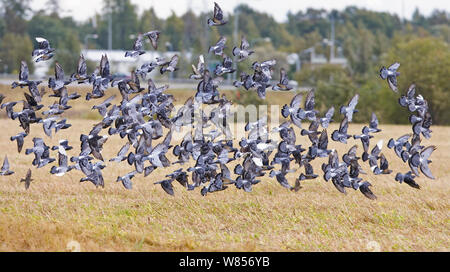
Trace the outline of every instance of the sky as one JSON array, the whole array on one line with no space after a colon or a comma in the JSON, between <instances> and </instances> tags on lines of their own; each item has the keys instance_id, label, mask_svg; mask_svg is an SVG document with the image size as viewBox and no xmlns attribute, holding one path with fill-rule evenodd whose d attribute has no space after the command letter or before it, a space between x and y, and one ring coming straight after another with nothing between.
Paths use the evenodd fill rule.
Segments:
<instances>
[{"instance_id":1,"label":"sky","mask_svg":"<svg viewBox=\"0 0 450 272\"><path fill-rule=\"evenodd\" d=\"M308 7L317 8L323 8L327 10L335 9L341 10L350 5L371 10L378 11L388 12L392 14L396 14L400 17L410 19L416 7L418 7L421 13L427 16L431 14L434 9L445 10L450 13L450 0L319 0L244 0L228 0L224 1L216 0L225 13L232 12L234 7L241 3L246 3L252 8L272 15L278 22L282 22L286 20L288 11L295 13L300 10L305 11ZM184 14L189 7L196 13L204 11L212 11L214 6L214 0L170 0L166 1L156 0L131 0L132 3L138 5L138 13L153 6L158 16L164 18L169 17L173 10L178 16ZM96 13L101 13L103 0L60 0L61 12L63 16L72 16L78 21L85 21ZM37 10L45 7L46 0L32 0L33 8Z\"/></svg>"}]
</instances>

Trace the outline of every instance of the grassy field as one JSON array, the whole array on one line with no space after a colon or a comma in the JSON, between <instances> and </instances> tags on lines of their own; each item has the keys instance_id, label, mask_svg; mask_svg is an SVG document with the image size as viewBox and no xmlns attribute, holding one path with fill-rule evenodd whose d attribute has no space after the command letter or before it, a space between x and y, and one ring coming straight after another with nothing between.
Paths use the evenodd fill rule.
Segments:
<instances>
[{"instance_id":1,"label":"grassy field","mask_svg":"<svg viewBox=\"0 0 450 272\"><path fill-rule=\"evenodd\" d=\"M450 186L448 182L450 175L450 156L449 127L432 127L433 137L431 141L423 141L425 145L435 144L438 148L431 156L433 161L430 167L437 180L426 179L423 175L415 180L422 186L420 191L394 181L395 173L408 171L409 167L384 146L383 150L394 172L390 175L383 176L365 175L366 179L373 184L372 190L379 198L375 201L368 200L358 191L349 190L347 195L340 194L332 184L320 178L302 183L303 188L295 193L282 187L273 179L266 177L248 193L231 187L226 190L201 197L198 187L195 191L187 192L178 183L174 183L175 197L167 195L160 186L152 184L180 166L155 170L149 177L137 176L133 179L133 190L125 190L121 183L115 182L116 178L132 170L126 162L119 164L107 162L104 170L105 188L97 188L91 183L80 183L81 172L73 171L62 177L50 176L49 166L37 170L31 166L32 155L18 154L15 143L9 141L9 137L21 131L18 122L7 119L0 119L0 158L7 154L14 174L10 176L0 177L0 251L65 251L72 240L80 244L80 251L369 251L373 250L390 251L450 251ZM56 144L59 139L67 139L75 149L67 152L69 156L76 155L79 150L79 133L87 133L96 122L94 113L93 118L68 120L73 126L70 130L60 131L51 139L44 135L41 125L31 126L31 135L25 138L24 149L32 145L32 137L42 137L48 145ZM380 139L386 140L410 132L410 126L380 125L383 130L372 141L372 146ZM104 145L103 157L107 160L116 154L125 141L114 135ZM33 171L32 176L34 180L27 191L19 181L30 167ZM351 140L348 146L330 141L330 147L338 150L340 156L354 143L361 143ZM321 176L320 166L326 159L313 161L314 170ZM349 133L359 133L362 125L351 123ZM291 185L301 171L297 171L288 175ZM80 114L89 114L90 105L86 104ZM298 143L307 144L305 137L298 136ZM328 129L329 133L336 128L335 124ZM80 106L73 106L75 111L83 104L80 98ZM365 171L369 171L369 166L364 164Z\"/></svg>"}]
</instances>

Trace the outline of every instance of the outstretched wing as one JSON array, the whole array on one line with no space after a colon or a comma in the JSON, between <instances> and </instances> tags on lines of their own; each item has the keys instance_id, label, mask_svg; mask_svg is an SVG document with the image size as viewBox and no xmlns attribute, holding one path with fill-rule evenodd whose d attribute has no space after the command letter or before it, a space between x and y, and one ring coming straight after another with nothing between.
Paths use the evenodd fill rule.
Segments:
<instances>
[{"instance_id":1,"label":"outstretched wing","mask_svg":"<svg viewBox=\"0 0 450 272\"><path fill-rule=\"evenodd\" d=\"M223 12L219 5L215 2L214 13L214 18L218 20L218 21L222 21L223 19Z\"/></svg>"},{"instance_id":2,"label":"outstretched wing","mask_svg":"<svg viewBox=\"0 0 450 272\"><path fill-rule=\"evenodd\" d=\"M388 67L389 70L391 70L395 71L400 67L400 63L397 62Z\"/></svg>"}]
</instances>

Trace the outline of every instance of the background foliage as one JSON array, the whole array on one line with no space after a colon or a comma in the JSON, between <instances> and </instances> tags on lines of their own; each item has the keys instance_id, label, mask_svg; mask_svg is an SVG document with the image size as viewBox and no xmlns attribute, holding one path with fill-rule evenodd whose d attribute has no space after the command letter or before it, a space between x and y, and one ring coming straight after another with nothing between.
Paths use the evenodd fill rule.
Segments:
<instances>
[{"instance_id":1,"label":"background foliage","mask_svg":"<svg viewBox=\"0 0 450 272\"><path fill-rule=\"evenodd\" d=\"M104 8L102 12L83 22L76 22L72 17L60 17L58 0L49 0L44 10L31 10L30 0L0 0L0 73L18 73L20 61L30 59L30 53L35 45L34 36L45 36L57 50L56 58L63 66L67 74L74 72L80 51L88 34L98 34L98 38L89 40L88 48L103 49L108 48L108 10L111 10L113 36L112 49L130 49L134 41L133 35L157 29L162 31L158 51L172 50L181 51L180 69L175 76L188 77L190 64L195 62L198 55L207 52L208 47L217 41L220 36L228 37L227 52L240 43L240 36L245 35L256 52L252 60L261 60L273 57L277 59L277 69L274 74L277 79L279 68L284 67L289 71L289 76L303 86L316 88L318 106L322 112L331 106L344 104L356 93L360 94L360 114L356 115L356 121L367 121L372 111L377 114L382 123L407 123L406 112L396 104L398 95L389 90L386 83L379 79L378 72L381 66L386 66L396 61L401 63L399 80L400 92L404 93L411 83L415 83L419 92L429 101L435 124L450 124L450 84L448 80L450 65L450 20L448 12L435 10L428 18L416 10L411 20L401 20L398 16L383 12L376 12L350 6L340 11L334 10L330 12L319 9L311 9L288 14L286 22L279 23L269 14L259 12L244 4L239 5L236 9L239 15L239 41L233 41L234 14L227 14L229 23L220 28L208 28L204 22L210 13L197 15L190 10L178 17L175 13L165 19L158 17L154 9L140 10L129 0L104 0ZM313 46L318 54L329 56L329 48L322 43L330 37L330 21L335 21L336 45L340 47L349 64L346 68L332 65L314 66L302 65L301 71L296 73L295 65L289 65L286 61L286 55L299 52ZM248 67L241 63L237 71L248 71ZM262 101L250 101L252 96L244 93L246 103ZM209 61L218 61L209 55ZM28 61L31 72L34 66ZM146 44L147 50L153 50ZM185 57L190 53L191 59Z\"/></svg>"}]
</instances>

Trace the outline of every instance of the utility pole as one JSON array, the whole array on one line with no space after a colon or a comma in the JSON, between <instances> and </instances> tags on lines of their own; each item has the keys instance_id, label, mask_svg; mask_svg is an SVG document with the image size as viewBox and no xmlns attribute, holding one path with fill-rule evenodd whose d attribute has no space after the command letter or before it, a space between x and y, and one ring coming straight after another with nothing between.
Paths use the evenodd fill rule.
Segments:
<instances>
[{"instance_id":1,"label":"utility pole","mask_svg":"<svg viewBox=\"0 0 450 272\"><path fill-rule=\"evenodd\" d=\"M234 45L238 46L239 44L239 39L238 35L239 29L239 10L240 9L236 8L234 10L234 24L233 37ZM235 56L233 56L233 69L235 69L235 72L232 74L233 82L236 80L237 76L237 57Z\"/></svg>"},{"instance_id":2,"label":"utility pole","mask_svg":"<svg viewBox=\"0 0 450 272\"><path fill-rule=\"evenodd\" d=\"M111 3L112 2L108 1L108 50L112 50L112 12Z\"/></svg>"},{"instance_id":3,"label":"utility pole","mask_svg":"<svg viewBox=\"0 0 450 272\"><path fill-rule=\"evenodd\" d=\"M203 22L204 27L205 43L205 52L208 52L209 48L209 26L206 22ZM209 61L209 53L205 55L205 66L208 70ZM210 10L208 8L208 2L207 0L203 0L203 2L204 10L206 11Z\"/></svg>"},{"instance_id":4,"label":"utility pole","mask_svg":"<svg viewBox=\"0 0 450 272\"><path fill-rule=\"evenodd\" d=\"M331 14L331 27L330 44L330 63L335 57L335 53L334 49L335 41L335 29L334 14Z\"/></svg>"}]
</instances>

